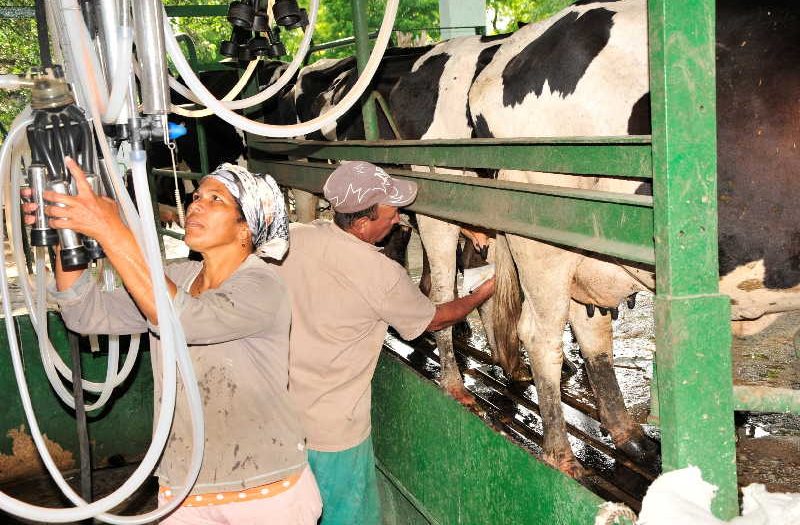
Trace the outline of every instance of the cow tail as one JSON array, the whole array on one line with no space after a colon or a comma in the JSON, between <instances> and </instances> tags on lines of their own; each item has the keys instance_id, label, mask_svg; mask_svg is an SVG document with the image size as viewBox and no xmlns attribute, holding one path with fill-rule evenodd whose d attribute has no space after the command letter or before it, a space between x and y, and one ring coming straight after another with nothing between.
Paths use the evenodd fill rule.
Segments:
<instances>
[{"instance_id":1,"label":"cow tail","mask_svg":"<svg viewBox=\"0 0 800 525\"><path fill-rule=\"evenodd\" d=\"M512 258L508 242L504 234L497 233L495 247L495 272L496 278L492 309L492 321L496 347L493 357L496 363L501 366L508 375L517 377L524 365L521 359L520 345L517 328L521 314L522 302L522 292L515 264Z\"/></svg>"}]
</instances>

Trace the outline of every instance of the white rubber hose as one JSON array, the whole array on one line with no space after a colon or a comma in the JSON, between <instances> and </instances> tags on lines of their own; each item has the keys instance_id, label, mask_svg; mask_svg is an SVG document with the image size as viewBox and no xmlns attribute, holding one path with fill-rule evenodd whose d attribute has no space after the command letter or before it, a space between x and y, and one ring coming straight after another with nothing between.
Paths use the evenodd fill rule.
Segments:
<instances>
[{"instance_id":1,"label":"white rubber hose","mask_svg":"<svg viewBox=\"0 0 800 525\"><path fill-rule=\"evenodd\" d=\"M70 382L72 381L71 370L53 347L47 334L46 315L40 315L40 311L46 312L46 306L42 307L34 302L29 278L20 270L18 280L33 328L39 336L39 347L46 375L59 398L71 408L75 408L73 395L63 384L55 372L56 370ZM131 336L128 354L122 372L117 373L119 350L118 337L112 335L109 341L109 362L105 382L100 384L82 380L82 385L85 390L100 394L100 398L92 404L84 406L86 411L98 410L107 402L114 388L124 381L132 369L138 350L140 339L139 333ZM20 207L9 203L7 207L10 212L9 230L15 264L19 270L26 267L22 242L23 228ZM9 196L19 194L21 175L12 161L11 177L10 186ZM36 292L44 291L44 272L39 271L39 257L37 257L37 279ZM36 303L42 303L43 299L37 299ZM110 280L113 286L113 275Z\"/></svg>"},{"instance_id":2,"label":"white rubber hose","mask_svg":"<svg viewBox=\"0 0 800 525\"><path fill-rule=\"evenodd\" d=\"M256 95L241 100L225 103L226 108L234 110L245 109L266 101L280 91L294 76L302 64L310 48L317 19L319 7L319 0L310 0L310 13L308 23L298 49L288 67L275 82ZM178 114L191 117L201 117L210 115L214 113L210 109L190 111L174 106L173 111ZM223 98L223 101L232 100L232 98ZM196 97L191 99L197 101Z\"/></svg>"},{"instance_id":3,"label":"white rubber hose","mask_svg":"<svg viewBox=\"0 0 800 525\"><path fill-rule=\"evenodd\" d=\"M12 354L12 363L20 391L20 395L33 440L48 471L64 494L79 507L68 509L52 509L33 506L0 493L0 509L27 519L52 523L60 523L96 517L109 523L130 524L148 523L166 514L179 505L191 489L201 466L203 445L202 418L202 404L183 336L182 330L169 301L154 227L147 237L150 249L145 249L151 268L151 276L161 276L153 278L159 317L167 320L166 326L162 323L161 337L164 362L162 382L164 389L153 441L140 465L128 480L112 494L91 504L84 502L67 484L48 452L33 409L28 390L12 317L10 294L5 266L5 253L0 253L0 273L2 298L9 344ZM171 425L175 403L176 385L176 358L184 376L192 379L184 380L190 403L194 434L193 456L186 483L181 491L169 505L140 516L115 516L103 513L131 496L147 478L160 457L168 436ZM18 136L31 120L14 125L0 151L0 168L7 172L10 152ZM146 177L143 152L139 152L138 178ZM182 341L183 346L176 357L173 345ZM149 209L149 220L153 220L151 207L144 206L146 216ZM2 199L6 184L0 184L0 203ZM157 256L153 257L153 242ZM0 233L4 228L4 224L0 224Z\"/></svg>"},{"instance_id":4,"label":"white rubber hose","mask_svg":"<svg viewBox=\"0 0 800 525\"><path fill-rule=\"evenodd\" d=\"M249 81L258 65L259 60L255 59L250 62L242 75L237 82L221 100L224 101L232 101L244 88ZM189 110L175 104L171 104L171 111L179 115L196 118L212 115L213 112L206 110ZM197 97L187 88L176 79L169 75L168 81L171 88L188 99L199 104Z\"/></svg>"},{"instance_id":5,"label":"white rubber hose","mask_svg":"<svg viewBox=\"0 0 800 525\"><path fill-rule=\"evenodd\" d=\"M108 104L102 118L104 123L110 124L116 122L118 116L124 105L126 96L128 92L131 71L133 52L132 47L133 41L132 30L128 27L119 27L119 31L117 51L118 51L118 61L113 76Z\"/></svg>"},{"instance_id":6,"label":"white rubber hose","mask_svg":"<svg viewBox=\"0 0 800 525\"><path fill-rule=\"evenodd\" d=\"M262 136L286 138L309 134L335 121L357 103L369 85L382 57L389 40L397 11L399 0L388 0L384 17L378 36L366 67L353 87L341 101L322 115L303 123L287 125L274 125L258 122L239 115L228 109L203 86L185 59L168 22L164 24L167 50L180 74L191 89L206 106L228 123L249 133Z\"/></svg>"},{"instance_id":7,"label":"white rubber hose","mask_svg":"<svg viewBox=\"0 0 800 525\"><path fill-rule=\"evenodd\" d=\"M169 418L161 431L164 435L157 441L163 441L157 451L151 446L147 463L152 463L146 470L142 469L144 462L137 470L144 470L139 476L133 476L119 489L109 496L87 506L73 509L54 509L42 508L19 501L0 492L0 509L25 518L39 521L57 523L83 520L114 507L132 494L146 479L159 457L168 434L174 408L176 371L173 359L171 364L165 360L163 381L172 383L172 388L165 387L164 400L172 402L172 409L168 404L162 408L163 415L168 413ZM64 480L48 451L34 414L17 340L11 307L11 300L6 271L5 251L0 249L0 292L2 296L9 347L11 351L12 363L20 393L20 397L32 437L47 469L65 494L72 493L79 501L80 499ZM23 120L10 130L0 150L0 168L7 174L9 153L18 136L26 127L30 120ZM6 185L0 183L0 203ZM4 234L4 225L0 225L0 236ZM0 221L4 221L0 214Z\"/></svg>"}]
</instances>

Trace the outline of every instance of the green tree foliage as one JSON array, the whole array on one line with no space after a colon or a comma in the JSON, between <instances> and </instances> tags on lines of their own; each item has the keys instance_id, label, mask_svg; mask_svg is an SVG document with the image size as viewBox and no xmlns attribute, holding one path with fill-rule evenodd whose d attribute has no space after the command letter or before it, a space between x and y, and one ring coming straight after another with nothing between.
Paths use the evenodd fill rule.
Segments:
<instances>
[{"instance_id":1,"label":"green tree foliage","mask_svg":"<svg viewBox=\"0 0 800 525\"><path fill-rule=\"evenodd\" d=\"M487 0L487 24L491 33L502 33L515 30L519 24L534 22L545 18L571 4L575 0Z\"/></svg>"},{"instance_id":2,"label":"green tree foliage","mask_svg":"<svg viewBox=\"0 0 800 525\"><path fill-rule=\"evenodd\" d=\"M27 18L5 18L0 20L0 74L19 74L24 73L31 67L39 63L35 24L34 20ZM7 128L13 119L28 102L29 98L27 91L18 91L10 92L0 90L0 124ZM29 7L33 5L34 0L4 0L2 5L10 7Z\"/></svg>"}]
</instances>

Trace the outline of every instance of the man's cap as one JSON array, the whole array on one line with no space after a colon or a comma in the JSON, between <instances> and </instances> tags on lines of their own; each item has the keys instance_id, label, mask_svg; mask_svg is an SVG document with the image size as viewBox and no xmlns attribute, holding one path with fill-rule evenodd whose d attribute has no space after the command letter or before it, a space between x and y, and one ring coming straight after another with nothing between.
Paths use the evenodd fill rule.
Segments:
<instances>
[{"instance_id":1,"label":"man's cap","mask_svg":"<svg viewBox=\"0 0 800 525\"><path fill-rule=\"evenodd\" d=\"M329 176L323 188L324 197L329 201L334 211L342 213L352 213L364 210L376 204L383 204L398 207L405 206L413 202L417 194L417 183L396 179L388 175L383 169L368 162L360 161L343 161Z\"/></svg>"}]
</instances>

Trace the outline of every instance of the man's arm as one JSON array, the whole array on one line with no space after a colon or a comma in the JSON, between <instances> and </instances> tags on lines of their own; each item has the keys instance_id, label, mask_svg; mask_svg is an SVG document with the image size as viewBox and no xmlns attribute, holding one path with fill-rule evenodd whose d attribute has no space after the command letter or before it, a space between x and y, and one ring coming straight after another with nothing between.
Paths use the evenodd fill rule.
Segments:
<instances>
[{"instance_id":1,"label":"man's arm","mask_svg":"<svg viewBox=\"0 0 800 525\"><path fill-rule=\"evenodd\" d=\"M495 287L495 278L493 277L476 289L470 294L456 299L447 303L437 305L435 314L433 318L426 329L426 331L437 331L449 327L465 318L473 310L488 299L494 293Z\"/></svg>"}]
</instances>

